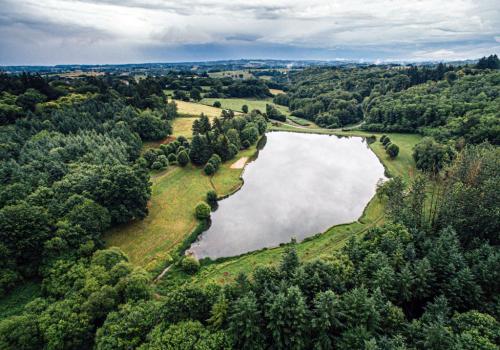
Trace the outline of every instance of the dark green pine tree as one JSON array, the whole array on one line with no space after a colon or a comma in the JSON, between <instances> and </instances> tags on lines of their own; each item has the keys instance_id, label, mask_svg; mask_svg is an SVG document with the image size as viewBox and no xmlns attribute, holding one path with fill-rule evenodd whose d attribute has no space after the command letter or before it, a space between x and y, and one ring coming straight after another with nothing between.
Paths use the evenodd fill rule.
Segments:
<instances>
[{"instance_id":1,"label":"dark green pine tree","mask_svg":"<svg viewBox=\"0 0 500 350\"><path fill-rule=\"evenodd\" d=\"M262 320L256 296L251 292L236 300L232 305L229 318L229 333L233 339L233 344L235 349L250 350L254 350L265 348L265 339L260 325Z\"/></svg>"}]
</instances>

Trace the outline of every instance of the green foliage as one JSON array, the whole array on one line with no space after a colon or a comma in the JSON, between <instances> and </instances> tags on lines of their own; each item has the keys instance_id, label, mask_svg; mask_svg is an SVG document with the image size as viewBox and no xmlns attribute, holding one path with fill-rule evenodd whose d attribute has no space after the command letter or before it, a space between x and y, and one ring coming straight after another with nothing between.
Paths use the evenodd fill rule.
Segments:
<instances>
[{"instance_id":1,"label":"green foliage","mask_svg":"<svg viewBox=\"0 0 500 350\"><path fill-rule=\"evenodd\" d=\"M198 203L195 209L195 215L198 220L206 220L210 218L210 214L211 210L210 206L205 202L201 202L199 203Z\"/></svg>"},{"instance_id":2,"label":"green foliage","mask_svg":"<svg viewBox=\"0 0 500 350\"><path fill-rule=\"evenodd\" d=\"M396 144L392 143L388 144L388 145L386 149L386 152L389 156L392 159L396 158L396 157L399 153L399 148Z\"/></svg>"},{"instance_id":3,"label":"green foliage","mask_svg":"<svg viewBox=\"0 0 500 350\"><path fill-rule=\"evenodd\" d=\"M214 164L209 162L205 165L204 170L205 174L209 176L213 175L216 171Z\"/></svg>"},{"instance_id":4,"label":"green foliage","mask_svg":"<svg viewBox=\"0 0 500 350\"><path fill-rule=\"evenodd\" d=\"M247 105L243 105L241 111L242 109L242 112L246 114L247 112L248 114L249 109L248 111L248 106Z\"/></svg>"},{"instance_id":5,"label":"green foliage","mask_svg":"<svg viewBox=\"0 0 500 350\"><path fill-rule=\"evenodd\" d=\"M197 259L191 256L185 256L181 261L181 269L185 272L189 274L193 274L197 272L200 268L200 264Z\"/></svg>"},{"instance_id":6,"label":"green foliage","mask_svg":"<svg viewBox=\"0 0 500 350\"><path fill-rule=\"evenodd\" d=\"M207 192L206 197L206 202L213 208L217 206L217 202L218 198L217 197L217 193L213 190L211 190Z\"/></svg>"},{"instance_id":7,"label":"green foliage","mask_svg":"<svg viewBox=\"0 0 500 350\"><path fill-rule=\"evenodd\" d=\"M446 145L440 144L436 142L431 138L426 137L422 139L423 140L414 147L413 156L417 168L425 172L433 173L435 174L441 171L454 157L454 152L452 148Z\"/></svg>"},{"instance_id":8,"label":"green foliage","mask_svg":"<svg viewBox=\"0 0 500 350\"><path fill-rule=\"evenodd\" d=\"M221 102L219 101L214 101L213 103L213 107L220 108L221 108Z\"/></svg>"},{"instance_id":9,"label":"green foliage","mask_svg":"<svg viewBox=\"0 0 500 350\"><path fill-rule=\"evenodd\" d=\"M177 156L177 160L180 166L185 167L189 162L190 161L188 153L184 150L180 152L179 152Z\"/></svg>"}]
</instances>

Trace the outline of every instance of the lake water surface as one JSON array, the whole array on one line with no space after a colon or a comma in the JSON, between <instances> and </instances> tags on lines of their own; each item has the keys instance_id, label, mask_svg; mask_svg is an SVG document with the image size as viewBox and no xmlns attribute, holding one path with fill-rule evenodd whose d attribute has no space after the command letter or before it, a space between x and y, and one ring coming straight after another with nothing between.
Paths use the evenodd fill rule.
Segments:
<instances>
[{"instance_id":1,"label":"lake water surface","mask_svg":"<svg viewBox=\"0 0 500 350\"><path fill-rule=\"evenodd\" d=\"M293 237L300 241L305 238L324 231L333 225L355 221L361 216L365 207L375 193L377 182L384 177L384 168L376 156L369 148L365 140L359 137L339 137L335 136L282 132L272 132L267 134L267 144L259 153L257 159L247 165L243 173L244 184L240 191L219 202L219 207L212 215L212 226L198 238L189 251L199 259L207 257L214 258L232 256L267 247L273 247L289 241Z\"/></svg>"}]
</instances>

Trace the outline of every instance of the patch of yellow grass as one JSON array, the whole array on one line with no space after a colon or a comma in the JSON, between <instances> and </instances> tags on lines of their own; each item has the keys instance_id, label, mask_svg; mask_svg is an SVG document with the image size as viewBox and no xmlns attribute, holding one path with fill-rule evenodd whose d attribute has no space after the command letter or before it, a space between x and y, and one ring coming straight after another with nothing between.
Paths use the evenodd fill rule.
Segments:
<instances>
[{"instance_id":1,"label":"patch of yellow grass","mask_svg":"<svg viewBox=\"0 0 500 350\"><path fill-rule=\"evenodd\" d=\"M286 93L283 90L279 89L269 89L270 92L272 92L270 93L274 95Z\"/></svg>"},{"instance_id":2,"label":"patch of yellow grass","mask_svg":"<svg viewBox=\"0 0 500 350\"><path fill-rule=\"evenodd\" d=\"M177 105L178 113L182 115L189 115L199 117L201 112L210 117L219 117L222 111L222 109L197 103L175 100Z\"/></svg>"}]
</instances>

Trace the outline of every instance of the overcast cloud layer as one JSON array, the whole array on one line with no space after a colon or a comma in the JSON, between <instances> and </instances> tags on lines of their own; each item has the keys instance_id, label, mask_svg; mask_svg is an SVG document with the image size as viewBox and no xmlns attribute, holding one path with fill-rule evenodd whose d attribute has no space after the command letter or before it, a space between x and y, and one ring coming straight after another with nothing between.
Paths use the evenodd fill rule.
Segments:
<instances>
[{"instance_id":1,"label":"overcast cloud layer","mask_svg":"<svg viewBox=\"0 0 500 350\"><path fill-rule=\"evenodd\" d=\"M500 53L500 0L494 0L300 0L255 0L251 1L233 0L168 0L0 0L0 65L83 63L115 63L185 61L247 58L305 59L424 60L448 60L474 58L493 53Z\"/></svg>"}]
</instances>

